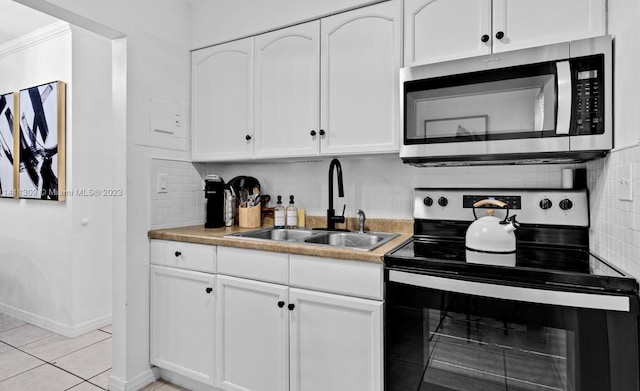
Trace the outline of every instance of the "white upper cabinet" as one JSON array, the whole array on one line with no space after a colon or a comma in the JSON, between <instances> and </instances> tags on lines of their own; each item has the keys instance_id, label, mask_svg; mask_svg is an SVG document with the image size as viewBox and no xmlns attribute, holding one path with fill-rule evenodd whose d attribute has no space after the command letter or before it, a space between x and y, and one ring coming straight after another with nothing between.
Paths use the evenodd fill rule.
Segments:
<instances>
[{"instance_id":1,"label":"white upper cabinet","mask_svg":"<svg viewBox=\"0 0 640 391\"><path fill-rule=\"evenodd\" d=\"M485 42L481 40L481 36L491 34L491 0L405 0L404 21L405 25L404 62L405 66L421 63L442 61L491 53L491 40Z\"/></svg>"},{"instance_id":2,"label":"white upper cabinet","mask_svg":"<svg viewBox=\"0 0 640 391\"><path fill-rule=\"evenodd\" d=\"M493 0L493 46L494 52L511 50L597 36L606 34L606 0L540 0L532 1L510 0ZM500 31L504 34L503 38L496 40L496 36Z\"/></svg>"},{"instance_id":3,"label":"white upper cabinet","mask_svg":"<svg viewBox=\"0 0 640 391\"><path fill-rule=\"evenodd\" d=\"M398 72L402 64L402 0L392 0L291 27L196 51L192 55L192 161L234 161L251 159L363 154L397 152L399 148L399 87Z\"/></svg>"},{"instance_id":4,"label":"white upper cabinet","mask_svg":"<svg viewBox=\"0 0 640 391\"><path fill-rule=\"evenodd\" d=\"M449 60L585 38L606 34L606 0L541 0L535 1L501 0L405 0L405 66Z\"/></svg>"},{"instance_id":5,"label":"white upper cabinet","mask_svg":"<svg viewBox=\"0 0 640 391\"><path fill-rule=\"evenodd\" d=\"M399 86L398 73L402 59L402 2L395 0L335 15L321 20L321 129L325 132L321 139L321 154L328 155L388 152L397 152L399 148Z\"/></svg>"},{"instance_id":6,"label":"white upper cabinet","mask_svg":"<svg viewBox=\"0 0 640 391\"><path fill-rule=\"evenodd\" d=\"M237 160L253 157L254 111L253 94L254 87L253 75L253 38L240 40L192 52L192 161Z\"/></svg>"},{"instance_id":7,"label":"white upper cabinet","mask_svg":"<svg viewBox=\"0 0 640 391\"><path fill-rule=\"evenodd\" d=\"M317 155L319 146L319 106L320 21L315 21L255 36L255 106L256 110L255 127L255 157L281 157Z\"/></svg>"}]
</instances>

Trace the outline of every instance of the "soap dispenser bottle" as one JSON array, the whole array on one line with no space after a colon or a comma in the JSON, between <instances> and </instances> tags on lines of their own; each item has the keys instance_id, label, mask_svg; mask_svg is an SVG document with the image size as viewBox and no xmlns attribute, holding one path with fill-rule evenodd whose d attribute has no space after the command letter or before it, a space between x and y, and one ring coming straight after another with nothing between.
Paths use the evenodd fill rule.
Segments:
<instances>
[{"instance_id":1,"label":"soap dispenser bottle","mask_svg":"<svg viewBox=\"0 0 640 391\"><path fill-rule=\"evenodd\" d=\"M278 195L277 198L277 203L275 208L274 209L274 228L285 228L285 217L286 213L285 208L282 204L282 196Z\"/></svg>"},{"instance_id":2,"label":"soap dispenser bottle","mask_svg":"<svg viewBox=\"0 0 640 391\"><path fill-rule=\"evenodd\" d=\"M290 200L289 205L286 209L286 227L294 229L297 228L298 222L298 213L297 208L294 203L294 196L290 194Z\"/></svg>"}]
</instances>

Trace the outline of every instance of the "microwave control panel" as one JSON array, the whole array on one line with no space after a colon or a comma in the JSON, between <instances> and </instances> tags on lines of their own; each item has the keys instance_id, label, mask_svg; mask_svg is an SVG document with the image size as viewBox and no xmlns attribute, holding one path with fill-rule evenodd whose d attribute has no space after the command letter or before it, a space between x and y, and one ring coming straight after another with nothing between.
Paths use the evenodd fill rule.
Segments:
<instances>
[{"instance_id":1,"label":"microwave control panel","mask_svg":"<svg viewBox=\"0 0 640 391\"><path fill-rule=\"evenodd\" d=\"M575 87L573 96L575 109L572 115L572 134L577 135L604 134L604 104L603 95L604 87L603 76L604 76L602 55L598 55L574 59L571 62L573 83Z\"/></svg>"}]
</instances>

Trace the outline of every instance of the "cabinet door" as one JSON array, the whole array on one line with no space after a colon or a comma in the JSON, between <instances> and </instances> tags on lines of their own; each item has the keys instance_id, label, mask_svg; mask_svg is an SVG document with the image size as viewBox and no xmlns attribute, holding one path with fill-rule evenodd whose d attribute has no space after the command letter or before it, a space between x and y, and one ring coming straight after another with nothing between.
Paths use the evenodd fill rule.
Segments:
<instances>
[{"instance_id":1,"label":"cabinet door","mask_svg":"<svg viewBox=\"0 0 640 391\"><path fill-rule=\"evenodd\" d=\"M215 342L215 275L198 272L152 265L150 269L150 315L151 339L150 343L151 363L157 366L177 373L206 384L214 385L215 364L214 360Z\"/></svg>"},{"instance_id":2,"label":"cabinet door","mask_svg":"<svg viewBox=\"0 0 640 391\"><path fill-rule=\"evenodd\" d=\"M430 63L491 53L492 34L491 23L491 0L405 0L404 18L405 22L404 66L410 66L415 64ZM486 42L481 38L486 35Z\"/></svg>"},{"instance_id":3,"label":"cabinet door","mask_svg":"<svg viewBox=\"0 0 640 391\"><path fill-rule=\"evenodd\" d=\"M290 312L291 337L291 391L315 391L338 390L361 391L381 391L383 386L382 375L382 302L292 288L290 288L290 302L296 307Z\"/></svg>"},{"instance_id":4,"label":"cabinet door","mask_svg":"<svg viewBox=\"0 0 640 391\"><path fill-rule=\"evenodd\" d=\"M249 38L192 52L192 159L196 161L236 160L253 156L253 122L254 118L253 93L253 38Z\"/></svg>"},{"instance_id":5,"label":"cabinet door","mask_svg":"<svg viewBox=\"0 0 640 391\"><path fill-rule=\"evenodd\" d=\"M289 314L286 286L238 278L218 275L218 324L216 329L218 386L224 390L243 391L287 391L289 384L288 328Z\"/></svg>"},{"instance_id":6,"label":"cabinet door","mask_svg":"<svg viewBox=\"0 0 640 391\"><path fill-rule=\"evenodd\" d=\"M398 74L402 56L402 2L394 0L332 16L321 20L321 127L326 133L321 139L321 155L386 152L397 152L399 148L399 79Z\"/></svg>"},{"instance_id":7,"label":"cabinet door","mask_svg":"<svg viewBox=\"0 0 640 391\"><path fill-rule=\"evenodd\" d=\"M315 21L260 35L255 38L255 81L256 85L255 106L256 110L255 157L284 157L318 155L319 145L319 104L320 21Z\"/></svg>"},{"instance_id":8,"label":"cabinet door","mask_svg":"<svg viewBox=\"0 0 640 391\"><path fill-rule=\"evenodd\" d=\"M494 36L493 51L497 52L541 45L597 36L606 34L606 0L565 0L561 1L547 0L530 1L510 0L493 0L493 22ZM505 36L501 39L495 39L495 35L499 32L503 32Z\"/></svg>"}]
</instances>

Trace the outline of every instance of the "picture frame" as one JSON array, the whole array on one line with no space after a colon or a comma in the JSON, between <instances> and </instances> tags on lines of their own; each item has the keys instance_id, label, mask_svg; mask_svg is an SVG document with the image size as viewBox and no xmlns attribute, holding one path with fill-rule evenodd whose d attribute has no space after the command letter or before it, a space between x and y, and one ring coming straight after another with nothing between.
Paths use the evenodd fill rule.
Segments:
<instances>
[{"instance_id":1,"label":"picture frame","mask_svg":"<svg viewBox=\"0 0 640 391\"><path fill-rule=\"evenodd\" d=\"M65 152L66 140L66 83L59 81L52 82L20 90L17 111L20 115L16 129L19 129L18 168L17 181L18 197L24 199L32 199L66 201L66 156Z\"/></svg>"},{"instance_id":2,"label":"picture frame","mask_svg":"<svg viewBox=\"0 0 640 391\"><path fill-rule=\"evenodd\" d=\"M488 115L480 115L476 116L454 117L424 120L425 134L428 138L451 137L465 137L469 138L486 137L488 117Z\"/></svg>"},{"instance_id":3,"label":"picture frame","mask_svg":"<svg viewBox=\"0 0 640 391\"><path fill-rule=\"evenodd\" d=\"M16 188L17 180L16 176L18 163L16 151L19 145L19 138L15 136L16 122L17 116L15 115L18 96L15 92L0 94L0 198L17 198L17 190Z\"/></svg>"}]
</instances>

